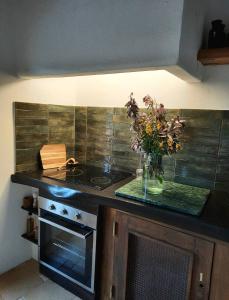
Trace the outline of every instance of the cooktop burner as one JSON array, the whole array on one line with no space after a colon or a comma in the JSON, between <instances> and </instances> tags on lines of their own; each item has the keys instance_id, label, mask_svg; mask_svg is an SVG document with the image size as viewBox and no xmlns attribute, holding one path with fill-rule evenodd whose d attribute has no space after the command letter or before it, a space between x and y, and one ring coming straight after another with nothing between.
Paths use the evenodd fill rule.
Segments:
<instances>
[{"instance_id":1,"label":"cooktop burner","mask_svg":"<svg viewBox=\"0 0 229 300\"><path fill-rule=\"evenodd\" d=\"M87 165L78 165L74 167L61 170L54 169L44 170L43 172L43 176L46 177L70 183L76 184L80 184L92 187L99 190L102 190L113 184L118 182L132 175L126 172L116 171L118 170L112 170L109 172L105 172L103 168L96 167Z\"/></svg>"},{"instance_id":2,"label":"cooktop burner","mask_svg":"<svg viewBox=\"0 0 229 300\"><path fill-rule=\"evenodd\" d=\"M104 176L102 177L95 177L90 179L91 183L98 185L110 184L112 181L111 179Z\"/></svg>"},{"instance_id":3,"label":"cooktop burner","mask_svg":"<svg viewBox=\"0 0 229 300\"><path fill-rule=\"evenodd\" d=\"M70 176L79 176L83 174L84 172L84 171L76 167L72 168L74 169L67 169L63 171L66 171L67 175Z\"/></svg>"}]
</instances>

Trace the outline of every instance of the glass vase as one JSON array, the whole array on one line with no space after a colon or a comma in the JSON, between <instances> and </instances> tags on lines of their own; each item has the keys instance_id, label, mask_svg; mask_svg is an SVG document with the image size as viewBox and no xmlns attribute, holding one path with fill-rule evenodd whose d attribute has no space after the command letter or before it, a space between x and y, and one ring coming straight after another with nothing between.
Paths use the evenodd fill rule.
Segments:
<instances>
[{"instance_id":1,"label":"glass vase","mask_svg":"<svg viewBox=\"0 0 229 300\"><path fill-rule=\"evenodd\" d=\"M149 155L145 155L145 160L144 158L142 185L143 191L145 195L147 194L158 195L162 193L163 191L163 176L162 161L162 157L161 155L151 154L147 154Z\"/></svg>"}]
</instances>

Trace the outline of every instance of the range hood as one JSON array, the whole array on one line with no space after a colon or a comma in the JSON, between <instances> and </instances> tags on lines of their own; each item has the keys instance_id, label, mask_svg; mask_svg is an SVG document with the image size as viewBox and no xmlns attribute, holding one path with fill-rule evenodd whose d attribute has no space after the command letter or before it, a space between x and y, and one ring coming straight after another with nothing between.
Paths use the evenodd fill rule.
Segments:
<instances>
[{"instance_id":1,"label":"range hood","mask_svg":"<svg viewBox=\"0 0 229 300\"><path fill-rule=\"evenodd\" d=\"M37 1L25 0L6 1L10 34L12 35L12 46L15 50L14 72L18 75L23 77L75 75L132 71L142 70L165 69L188 81L197 81L201 76L201 67L195 58L201 44L204 14L203 1L191 0L91 0L41 0Z\"/></svg>"}]
</instances>

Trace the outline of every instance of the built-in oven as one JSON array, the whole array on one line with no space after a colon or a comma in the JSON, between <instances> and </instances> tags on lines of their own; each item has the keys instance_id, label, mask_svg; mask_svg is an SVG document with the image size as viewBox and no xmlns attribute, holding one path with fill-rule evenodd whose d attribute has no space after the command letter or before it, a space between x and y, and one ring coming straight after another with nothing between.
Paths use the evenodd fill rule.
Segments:
<instances>
[{"instance_id":1,"label":"built-in oven","mask_svg":"<svg viewBox=\"0 0 229 300\"><path fill-rule=\"evenodd\" d=\"M39 258L40 264L48 268L94 294L95 261L96 247L96 236L97 216L87 212L41 197L39 197L39 251Z\"/></svg>"}]
</instances>

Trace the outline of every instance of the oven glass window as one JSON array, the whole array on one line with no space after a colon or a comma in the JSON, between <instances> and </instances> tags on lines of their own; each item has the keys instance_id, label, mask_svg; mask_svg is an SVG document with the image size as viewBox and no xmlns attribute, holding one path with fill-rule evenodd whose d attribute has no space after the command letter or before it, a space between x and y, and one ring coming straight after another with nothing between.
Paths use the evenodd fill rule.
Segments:
<instances>
[{"instance_id":1,"label":"oven glass window","mask_svg":"<svg viewBox=\"0 0 229 300\"><path fill-rule=\"evenodd\" d=\"M91 286L92 262L93 236L93 230L89 229L87 234L83 238L71 233L44 222L40 222L40 260L53 268L58 271L66 275L72 279L82 283L90 288ZM79 224L79 229L83 229L81 228Z\"/></svg>"}]
</instances>

